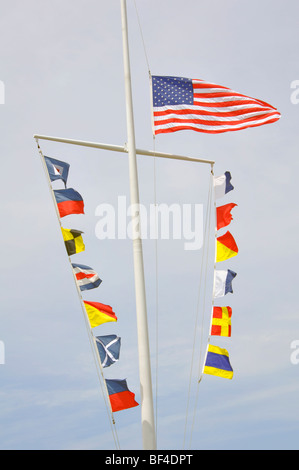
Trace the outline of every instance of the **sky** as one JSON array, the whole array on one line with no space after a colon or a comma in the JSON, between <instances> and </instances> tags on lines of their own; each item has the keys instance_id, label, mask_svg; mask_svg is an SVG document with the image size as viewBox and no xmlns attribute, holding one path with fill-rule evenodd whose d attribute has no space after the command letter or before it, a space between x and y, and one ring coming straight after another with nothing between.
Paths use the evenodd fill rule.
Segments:
<instances>
[{"instance_id":1,"label":"sky","mask_svg":"<svg viewBox=\"0 0 299 470\"><path fill-rule=\"evenodd\" d=\"M216 176L230 170L234 188L221 203L236 202L230 227L240 254L222 265L237 272L233 294L228 294L221 304L232 306L232 338L217 338L210 342L228 350L234 371L233 381L205 375L198 386L201 352L206 349L211 301L213 265L209 262L206 280L206 298L200 290L200 321L195 325L203 249L185 251L184 240L143 240L143 247L158 449L229 450L298 449L299 416L299 366L294 345L299 340L297 286L298 135L299 107L295 81L299 79L298 52L298 2L270 0L212 0L204 2L169 0L136 0L138 17L132 0L127 0L136 146L140 148L214 160ZM127 140L120 8L120 1L36 0L1 0L0 37L0 79L6 91L0 107L2 180L1 185L1 289L0 340L6 355L0 366L0 449L5 450L115 450L115 445L78 297L34 135L47 135L123 146ZM72 261L93 266L103 281L100 287L84 295L84 299L111 305L119 320L96 328L95 335L118 334L122 340L120 361L104 371L105 378L125 379L140 404L140 393L132 243L129 238L100 240L96 235L98 205L109 204L117 210L118 198L123 195L129 205L129 175L127 155L118 153L39 140L43 154L70 163L69 184L83 195L86 214L67 216L62 225L84 231L85 252L72 256ZM211 135L188 131L159 135L153 142L148 65L152 74L205 79L270 103L280 111L281 119L276 123L242 131ZM137 156L140 202L146 206L156 203L202 205L205 221L210 177L209 165ZM142 449L140 406L113 414L121 450ZM192 363L194 329L197 333ZM57 181L54 189L63 187Z\"/></svg>"}]
</instances>

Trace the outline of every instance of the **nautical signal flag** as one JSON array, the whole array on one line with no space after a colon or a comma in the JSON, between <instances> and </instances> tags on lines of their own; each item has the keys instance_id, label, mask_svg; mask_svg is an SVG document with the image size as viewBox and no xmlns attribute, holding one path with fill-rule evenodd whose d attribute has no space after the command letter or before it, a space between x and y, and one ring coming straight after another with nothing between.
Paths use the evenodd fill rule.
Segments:
<instances>
[{"instance_id":1,"label":"nautical signal flag","mask_svg":"<svg viewBox=\"0 0 299 470\"><path fill-rule=\"evenodd\" d=\"M229 231L228 230L225 234L217 238L216 255L216 262L219 262L224 261L228 259L237 255L238 253L238 248L235 241L233 237Z\"/></svg>"},{"instance_id":2,"label":"nautical signal flag","mask_svg":"<svg viewBox=\"0 0 299 470\"><path fill-rule=\"evenodd\" d=\"M215 346L209 344L208 346L206 358L203 370L203 373L206 374L212 375L229 379L233 379L233 370L230 363L229 359L229 355L226 349Z\"/></svg>"},{"instance_id":3,"label":"nautical signal flag","mask_svg":"<svg viewBox=\"0 0 299 470\"><path fill-rule=\"evenodd\" d=\"M231 337L231 322L232 310L230 306L224 307L214 306L212 312L211 333L209 334L216 336L220 336Z\"/></svg>"},{"instance_id":4,"label":"nautical signal flag","mask_svg":"<svg viewBox=\"0 0 299 470\"><path fill-rule=\"evenodd\" d=\"M222 297L228 293L233 293L232 283L233 279L238 275L234 272L228 269L229 270L215 270L214 275L214 298Z\"/></svg>"},{"instance_id":5,"label":"nautical signal flag","mask_svg":"<svg viewBox=\"0 0 299 470\"><path fill-rule=\"evenodd\" d=\"M221 133L229 131L234 131L257 126L277 121L281 116L277 109L267 103L236 92L226 87L218 85L199 79L193 79L181 77L163 76L152 76L153 112L154 134L174 132L187 129L207 133Z\"/></svg>"},{"instance_id":6,"label":"nautical signal flag","mask_svg":"<svg viewBox=\"0 0 299 470\"><path fill-rule=\"evenodd\" d=\"M116 335L107 335L103 336L97 336L95 339L101 362L102 367L104 368L108 367L113 364L119 360L121 340L121 338Z\"/></svg>"},{"instance_id":7,"label":"nautical signal flag","mask_svg":"<svg viewBox=\"0 0 299 470\"><path fill-rule=\"evenodd\" d=\"M223 175L216 177L213 178L214 185L215 199L221 198L229 192L234 189L234 187L231 183L231 173L227 170Z\"/></svg>"},{"instance_id":8,"label":"nautical signal flag","mask_svg":"<svg viewBox=\"0 0 299 470\"><path fill-rule=\"evenodd\" d=\"M107 322L112 322L117 321L117 318L111 307L112 306L101 304L103 303L96 302L84 301L85 307L89 320L91 328L93 328Z\"/></svg>"},{"instance_id":9,"label":"nautical signal flag","mask_svg":"<svg viewBox=\"0 0 299 470\"><path fill-rule=\"evenodd\" d=\"M102 281L99 277L97 273L90 267L85 265L72 263L73 270L76 278L77 283L81 291L89 290L95 288L96 288L100 285Z\"/></svg>"},{"instance_id":10,"label":"nautical signal flag","mask_svg":"<svg viewBox=\"0 0 299 470\"><path fill-rule=\"evenodd\" d=\"M112 410L114 412L130 408L135 407L139 405L135 400L135 394L131 392L128 388L127 383L125 379L121 380L115 379L105 379L106 383L110 401Z\"/></svg>"},{"instance_id":11,"label":"nautical signal flag","mask_svg":"<svg viewBox=\"0 0 299 470\"><path fill-rule=\"evenodd\" d=\"M84 214L84 203L82 197L78 192L71 188L67 188L69 189L54 190L54 193L59 213L61 218L68 215L73 214Z\"/></svg>"},{"instance_id":12,"label":"nautical signal flag","mask_svg":"<svg viewBox=\"0 0 299 470\"><path fill-rule=\"evenodd\" d=\"M225 205L217 207L216 210L216 224L217 230L219 230L224 227L229 225L233 219L231 212L231 210L238 204L230 203Z\"/></svg>"},{"instance_id":13,"label":"nautical signal flag","mask_svg":"<svg viewBox=\"0 0 299 470\"><path fill-rule=\"evenodd\" d=\"M45 156L44 158L46 163L49 175L51 181L60 180L60 179L64 182L65 186L66 186L68 175L70 165L68 163L52 158Z\"/></svg>"},{"instance_id":14,"label":"nautical signal flag","mask_svg":"<svg viewBox=\"0 0 299 470\"><path fill-rule=\"evenodd\" d=\"M78 230L72 229L65 229L61 227L63 237L65 244L66 249L69 256L77 253L82 252L85 250L85 246L83 242L83 239L81 235L83 232Z\"/></svg>"}]
</instances>

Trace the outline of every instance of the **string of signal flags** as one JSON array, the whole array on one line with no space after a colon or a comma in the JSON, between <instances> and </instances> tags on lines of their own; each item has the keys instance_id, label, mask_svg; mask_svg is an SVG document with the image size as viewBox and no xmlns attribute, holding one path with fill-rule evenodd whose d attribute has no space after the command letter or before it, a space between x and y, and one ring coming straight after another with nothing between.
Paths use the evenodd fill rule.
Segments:
<instances>
[{"instance_id":1,"label":"string of signal flags","mask_svg":"<svg viewBox=\"0 0 299 470\"><path fill-rule=\"evenodd\" d=\"M152 116L154 135L188 130L210 134L217 134L251 128L273 123L279 120L281 116L280 112L267 102L242 94L224 86L200 79L168 76L151 76L152 102L153 107ZM210 333L202 373L232 379L233 371L229 359L229 353L224 349L210 344L210 336L231 336L231 323L232 309L228 306L222 307L214 305L214 299L221 297L232 291L232 282L237 274L231 270L216 270L216 264L237 255L238 248L234 239L229 231L217 237L217 231L230 224L232 219L231 211L237 204L227 204L216 208L216 240L214 271L213 294ZM213 177L215 200L223 196L233 189L230 172L225 172L225 174L217 178Z\"/></svg>"},{"instance_id":2,"label":"string of signal flags","mask_svg":"<svg viewBox=\"0 0 299 470\"><path fill-rule=\"evenodd\" d=\"M85 251L85 246L82 235L82 231L74 229L62 228L61 219L72 214L84 214L84 201L80 193L72 188L67 188L67 183L70 166L68 163L43 155L38 144L40 154L44 162L47 173L49 184L52 194L60 224L64 244L69 258L78 253ZM85 310L89 323L90 331L97 349L100 365L102 369L109 367L119 360L121 344L121 338L115 334L98 336L93 335L93 329L107 322L117 322L117 317L111 306L98 302L94 302L83 300ZM107 393L109 399L111 411L115 412L135 407L139 405L135 399L135 394L129 390L126 379L104 379ZM89 266L72 262L71 263L75 281L81 293L93 289L98 288L102 282L97 272ZM65 187L62 189L53 189L53 182L61 180Z\"/></svg>"},{"instance_id":3,"label":"string of signal flags","mask_svg":"<svg viewBox=\"0 0 299 470\"><path fill-rule=\"evenodd\" d=\"M218 231L223 228L227 227L231 222L233 218L231 212L236 205L235 203L229 203L216 208L216 200L224 196L234 188L231 182L231 173L227 171L222 175L213 179L216 213L216 221L215 234L216 242L214 272L213 290L212 307L209 336L231 337L231 326L232 308L229 306L214 306L215 300L224 296L229 293L233 293L232 283L237 274L233 271L229 269L225 270L220 270L216 269L216 263L227 260L237 255L239 250L232 234L228 231L224 234L218 237ZM230 363L229 354L227 350L211 344L209 337L202 373L215 376L229 379L233 379L233 369Z\"/></svg>"},{"instance_id":4,"label":"string of signal flags","mask_svg":"<svg viewBox=\"0 0 299 470\"><path fill-rule=\"evenodd\" d=\"M45 156L44 158L55 202L60 219L72 214L84 214L84 202L82 196L72 188L67 188L67 180L70 165L66 162ZM228 293L233 293L232 282L237 274L231 270L219 270L214 267L214 281L210 330L210 336L231 337L231 324L232 308L228 306L214 306L215 299L224 296ZM202 374L206 374L233 379L233 370L231 366L227 350L213 345L208 342ZM134 393L129 390L125 379L105 379L112 412L137 406ZM110 366L119 360L121 342L121 338L116 335L95 336L95 342L99 355L101 366L105 368ZM84 301L84 305L91 329L95 328L104 323L117 321L117 317L111 306L98 302ZM102 281L95 270L85 264L71 263L76 282L81 292L99 287ZM227 260L238 254L238 247L231 233L228 231L223 235L216 237L215 264ZM61 226L62 235L67 253L69 257L85 250L82 234L84 232L74 229L68 229ZM235 202L216 207L216 223L215 232L229 225L233 219L231 211L236 206ZM231 174L227 171L223 175L213 178L215 201L234 189L231 183ZM57 190L52 188L52 181L62 180L66 188Z\"/></svg>"},{"instance_id":5,"label":"string of signal flags","mask_svg":"<svg viewBox=\"0 0 299 470\"><path fill-rule=\"evenodd\" d=\"M200 79L166 76L151 76L153 135L189 130L212 134L235 131L270 124L279 120L281 116L276 108L264 101L247 96L220 85ZM233 270L216 270L216 263L229 259L238 254L238 248L231 233L227 231L224 235L218 236L216 240L214 275L210 336L231 336L231 321L232 311L231 307L214 306L214 300L232 291L232 281L237 276ZM71 214L84 214L84 204L82 196L72 188L66 188L69 169L69 163L43 156L38 143L39 150L47 169L53 198L61 226L61 218ZM230 364L228 352L224 349L210 344L209 338L202 373L232 379L233 370ZM105 383L112 411L138 406L134 394L128 388L126 380L111 380L106 378ZM102 368L108 367L118 360L121 340L115 334L105 336L96 336L95 340ZM91 330L104 323L117 321L117 317L110 306L95 302L84 301L84 305L89 321ZM72 263L72 267L78 288L82 291L97 288L102 282L97 273L90 266ZM69 257L85 250L81 231L60 226L67 253ZM236 204L231 203L216 208L216 232L230 224L232 219L231 212ZM224 175L214 179L215 200L234 189L230 182L231 176L227 171ZM53 190L52 183L57 180L63 180L65 189Z\"/></svg>"}]
</instances>

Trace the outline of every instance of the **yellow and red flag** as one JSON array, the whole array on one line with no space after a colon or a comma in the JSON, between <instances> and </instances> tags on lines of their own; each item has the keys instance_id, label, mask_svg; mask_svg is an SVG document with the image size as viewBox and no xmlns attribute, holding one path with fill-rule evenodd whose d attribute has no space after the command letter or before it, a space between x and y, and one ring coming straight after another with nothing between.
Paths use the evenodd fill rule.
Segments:
<instances>
[{"instance_id":1,"label":"yellow and red flag","mask_svg":"<svg viewBox=\"0 0 299 470\"><path fill-rule=\"evenodd\" d=\"M214 306L213 309L212 314L211 331L210 335L231 337L231 322L232 310L230 306L222 307Z\"/></svg>"},{"instance_id":2,"label":"yellow and red flag","mask_svg":"<svg viewBox=\"0 0 299 470\"><path fill-rule=\"evenodd\" d=\"M117 318L111 307L112 306L102 304L98 302L94 302L84 301L85 307L89 320L91 328L93 328L107 322L112 322L117 321Z\"/></svg>"},{"instance_id":3,"label":"yellow and red flag","mask_svg":"<svg viewBox=\"0 0 299 470\"><path fill-rule=\"evenodd\" d=\"M228 259L237 255L238 253L238 248L235 241L233 237L229 231L228 230L225 234L217 238L216 258L216 262L224 261Z\"/></svg>"}]
</instances>

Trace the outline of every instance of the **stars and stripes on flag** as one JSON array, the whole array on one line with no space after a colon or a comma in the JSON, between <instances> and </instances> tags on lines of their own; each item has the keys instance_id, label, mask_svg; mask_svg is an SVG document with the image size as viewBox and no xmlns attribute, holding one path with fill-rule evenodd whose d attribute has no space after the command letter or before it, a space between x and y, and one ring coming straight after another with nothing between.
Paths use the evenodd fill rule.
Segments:
<instances>
[{"instance_id":1,"label":"stars and stripes on flag","mask_svg":"<svg viewBox=\"0 0 299 470\"><path fill-rule=\"evenodd\" d=\"M226 87L199 79L193 79L181 77L165 76L152 76L153 116L154 134L174 132L182 130L192 130L207 133L221 133L229 131L234 131L276 122L281 116L277 109L265 102L236 92Z\"/></svg>"},{"instance_id":2,"label":"stars and stripes on flag","mask_svg":"<svg viewBox=\"0 0 299 470\"><path fill-rule=\"evenodd\" d=\"M76 281L81 291L89 290L95 288L96 288L100 285L102 281L99 277L97 273L90 267L85 265L72 263L73 270L76 278Z\"/></svg>"},{"instance_id":3,"label":"stars and stripes on flag","mask_svg":"<svg viewBox=\"0 0 299 470\"><path fill-rule=\"evenodd\" d=\"M214 336L220 336L231 337L231 324L232 308L228 306L224 307L215 306L212 308L211 335Z\"/></svg>"},{"instance_id":4,"label":"stars and stripes on flag","mask_svg":"<svg viewBox=\"0 0 299 470\"><path fill-rule=\"evenodd\" d=\"M113 335L98 336L97 335L95 339L101 362L102 367L104 368L108 367L113 364L119 360L120 353L121 339L119 336L112 334Z\"/></svg>"}]
</instances>

